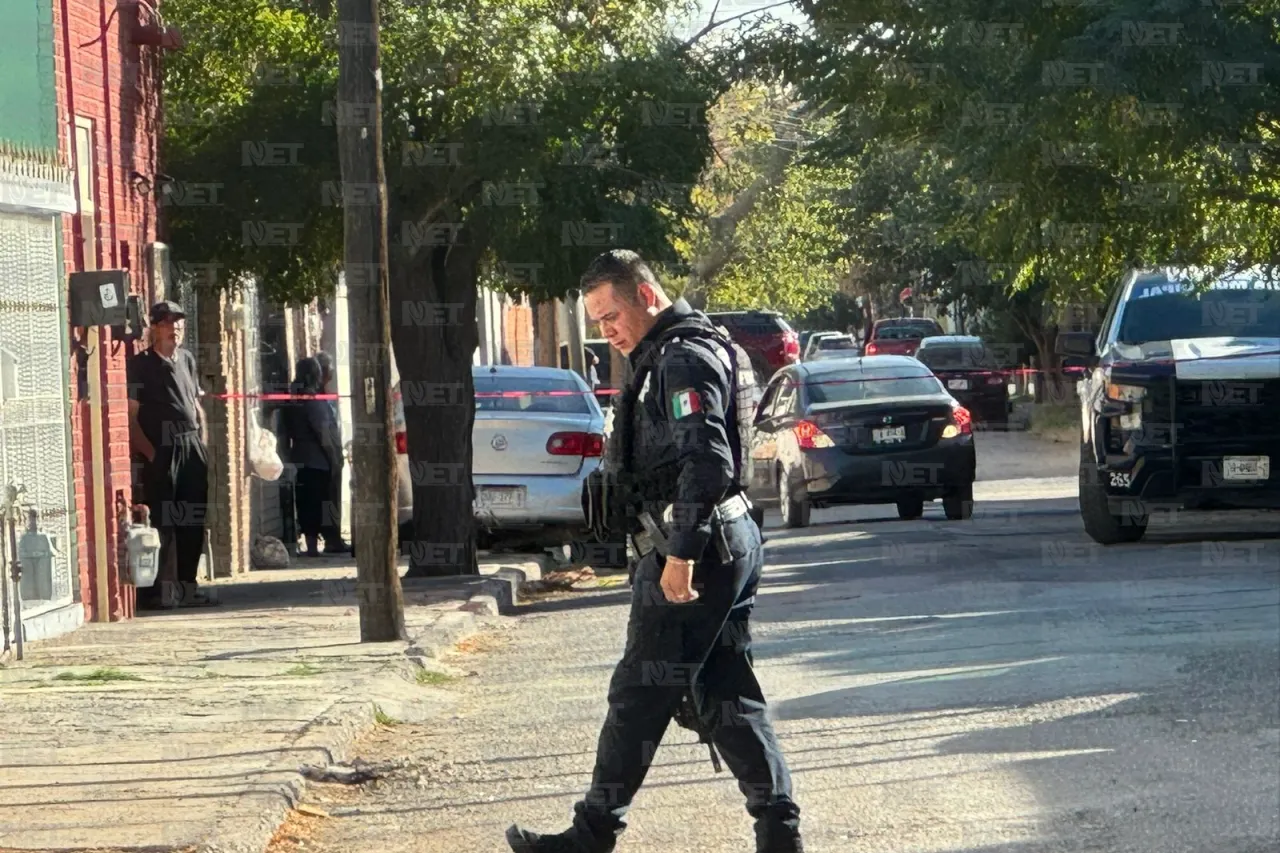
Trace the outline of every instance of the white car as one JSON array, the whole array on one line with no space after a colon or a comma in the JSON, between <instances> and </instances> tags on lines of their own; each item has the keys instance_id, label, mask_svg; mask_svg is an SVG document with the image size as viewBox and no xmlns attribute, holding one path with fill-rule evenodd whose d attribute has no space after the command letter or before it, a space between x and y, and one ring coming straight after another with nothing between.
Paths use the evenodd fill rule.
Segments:
<instances>
[{"instance_id":1,"label":"white car","mask_svg":"<svg viewBox=\"0 0 1280 853\"><path fill-rule=\"evenodd\" d=\"M477 494L473 506L476 519L488 533L530 533L553 544L580 538L587 527L582 501L584 480L599 467L605 442L605 417L586 382L574 371L553 368L500 366L473 367L476 407L473 435L472 479ZM411 466L407 453L403 402L398 383L394 390L399 522L403 541L412 540L413 495Z\"/></svg>"},{"instance_id":2,"label":"white car","mask_svg":"<svg viewBox=\"0 0 1280 853\"><path fill-rule=\"evenodd\" d=\"M834 359L859 357L861 350L851 334L836 333L834 334L825 334L821 337L811 341L809 351L805 357L806 362Z\"/></svg>"}]
</instances>

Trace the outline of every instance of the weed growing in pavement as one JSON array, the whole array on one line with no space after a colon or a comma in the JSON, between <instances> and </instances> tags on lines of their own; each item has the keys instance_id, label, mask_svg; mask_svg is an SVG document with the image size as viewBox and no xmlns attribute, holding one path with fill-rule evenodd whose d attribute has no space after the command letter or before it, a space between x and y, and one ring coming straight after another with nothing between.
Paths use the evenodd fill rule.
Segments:
<instances>
[{"instance_id":1,"label":"weed growing in pavement","mask_svg":"<svg viewBox=\"0 0 1280 853\"><path fill-rule=\"evenodd\" d=\"M378 725L388 727L399 725L401 721L385 713L379 705L374 705L374 713L375 721Z\"/></svg>"},{"instance_id":2,"label":"weed growing in pavement","mask_svg":"<svg viewBox=\"0 0 1280 853\"><path fill-rule=\"evenodd\" d=\"M86 684L100 684L125 681L144 681L141 677L113 667L102 667L87 673L63 672L54 676L54 681L65 682L72 682Z\"/></svg>"},{"instance_id":3,"label":"weed growing in pavement","mask_svg":"<svg viewBox=\"0 0 1280 853\"><path fill-rule=\"evenodd\" d=\"M321 674L322 670L307 663L303 663L295 666L284 673L285 676L291 676L295 677L304 676L309 676Z\"/></svg>"},{"instance_id":4,"label":"weed growing in pavement","mask_svg":"<svg viewBox=\"0 0 1280 853\"><path fill-rule=\"evenodd\" d=\"M417 684L425 686L437 686L450 683L456 680L454 676L444 673L425 670L419 670L416 675L416 680Z\"/></svg>"}]
</instances>

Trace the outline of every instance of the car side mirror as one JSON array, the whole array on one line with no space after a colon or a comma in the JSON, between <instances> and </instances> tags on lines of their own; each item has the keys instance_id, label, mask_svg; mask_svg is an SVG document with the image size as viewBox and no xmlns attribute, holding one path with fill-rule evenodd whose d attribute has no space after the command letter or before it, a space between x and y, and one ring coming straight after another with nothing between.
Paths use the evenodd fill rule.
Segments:
<instances>
[{"instance_id":1,"label":"car side mirror","mask_svg":"<svg viewBox=\"0 0 1280 853\"><path fill-rule=\"evenodd\" d=\"M1085 359L1090 359L1096 356L1096 349L1095 344L1096 334L1091 332L1070 332L1058 334L1056 344L1056 353L1060 355Z\"/></svg>"}]
</instances>

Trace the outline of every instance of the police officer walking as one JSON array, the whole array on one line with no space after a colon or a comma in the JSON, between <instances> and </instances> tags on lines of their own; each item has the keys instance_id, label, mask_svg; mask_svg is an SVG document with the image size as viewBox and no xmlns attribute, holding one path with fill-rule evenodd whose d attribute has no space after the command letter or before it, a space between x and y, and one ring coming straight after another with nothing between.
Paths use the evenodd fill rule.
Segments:
<instances>
[{"instance_id":1,"label":"police officer walking","mask_svg":"<svg viewBox=\"0 0 1280 853\"><path fill-rule=\"evenodd\" d=\"M701 734L718 766L717 750L736 778L755 826L757 853L802 853L798 806L793 802L790 775L767 713L767 704L753 670L748 619L764 563L761 533L744 494L742 441L738 431L737 362L741 350L684 300L670 301L645 262L633 251L606 252L591 263L580 281L587 310L613 346L629 357L634 375L619 404L610 455L619 467L620 486L627 492L628 534L641 559L635 571L625 651L610 680L608 715L601 731L591 789L576 806L572 828L556 835L542 835L513 825L507 832L508 843L516 853L610 853L626 825L624 818L647 773L654 752L672 720Z\"/></svg>"}]
</instances>

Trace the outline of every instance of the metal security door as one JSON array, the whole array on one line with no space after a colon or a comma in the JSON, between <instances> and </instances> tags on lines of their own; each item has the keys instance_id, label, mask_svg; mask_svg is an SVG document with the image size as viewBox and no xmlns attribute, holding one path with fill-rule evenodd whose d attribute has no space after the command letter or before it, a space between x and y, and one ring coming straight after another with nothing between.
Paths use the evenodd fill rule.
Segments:
<instances>
[{"instance_id":1,"label":"metal security door","mask_svg":"<svg viewBox=\"0 0 1280 853\"><path fill-rule=\"evenodd\" d=\"M61 305L55 218L30 216L0 212L0 489L12 483L26 486L24 498L39 509L41 529L55 540L57 550L50 571L43 576L23 571L23 617L30 617L72 602L70 452L68 433L68 376L62 353L66 317Z\"/></svg>"}]
</instances>

